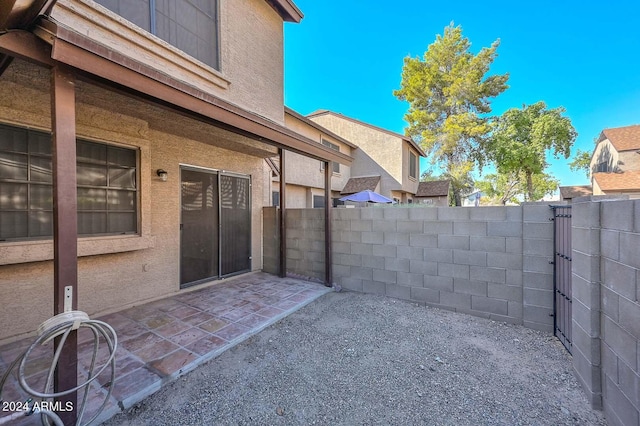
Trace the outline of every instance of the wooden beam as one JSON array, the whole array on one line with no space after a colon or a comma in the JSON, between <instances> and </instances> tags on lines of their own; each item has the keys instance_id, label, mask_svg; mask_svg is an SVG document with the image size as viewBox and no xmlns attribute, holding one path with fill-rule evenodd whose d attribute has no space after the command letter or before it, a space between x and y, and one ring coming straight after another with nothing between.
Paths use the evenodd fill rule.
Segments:
<instances>
[{"instance_id":1,"label":"wooden beam","mask_svg":"<svg viewBox=\"0 0 640 426\"><path fill-rule=\"evenodd\" d=\"M333 285L332 270L332 240L331 217L332 210L331 187L331 179L333 172L332 162L325 162L324 165L325 205L325 213L324 217L325 223L325 286L330 287Z\"/></svg>"},{"instance_id":2,"label":"wooden beam","mask_svg":"<svg viewBox=\"0 0 640 426\"><path fill-rule=\"evenodd\" d=\"M52 68L51 84L53 155L53 206L54 228L54 314L59 314L68 310L76 310L78 297L77 284L77 198L76 157L75 94L75 83L74 76L66 66L58 65ZM72 330L65 343L54 375L54 391L59 392L77 387L77 332ZM58 413L65 424L75 424L77 415L75 410ZM77 408L76 392L59 398L63 406L69 401ZM65 302L66 294L70 289L72 293L71 303ZM60 342L60 336L55 341L56 349Z\"/></svg>"},{"instance_id":3,"label":"wooden beam","mask_svg":"<svg viewBox=\"0 0 640 426\"><path fill-rule=\"evenodd\" d=\"M55 63L51 58L51 46L46 43L30 32L16 30L0 35L0 53L8 56L25 60L38 65L50 67Z\"/></svg>"}]
</instances>

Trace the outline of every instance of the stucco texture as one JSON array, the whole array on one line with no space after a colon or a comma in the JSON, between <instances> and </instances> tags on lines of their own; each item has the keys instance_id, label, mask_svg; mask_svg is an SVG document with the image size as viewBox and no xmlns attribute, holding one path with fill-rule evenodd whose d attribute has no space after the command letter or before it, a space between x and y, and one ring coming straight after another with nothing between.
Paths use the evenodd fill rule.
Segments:
<instances>
[{"instance_id":1,"label":"stucco texture","mask_svg":"<svg viewBox=\"0 0 640 426\"><path fill-rule=\"evenodd\" d=\"M121 309L179 292L180 228L180 164L244 174L251 177L251 203L252 271L261 269L262 247L261 209L269 199L268 188L270 171L262 157L274 155L274 148L187 118L160 107L83 82L77 82L76 120L78 137L105 143L137 148L139 152L139 197L140 235L79 238L78 285L78 308L92 316ZM30 242L0 242L0 288L0 300L11 301L0 312L0 344L34 331L40 323L53 314L53 266L51 260L52 244L50 240ZM49 71L16 59L0 79L0 122L50 131ZM156 175L156 170L161 168L168 172L168 181L162 182Z\"/></svg>"}]
</instances>

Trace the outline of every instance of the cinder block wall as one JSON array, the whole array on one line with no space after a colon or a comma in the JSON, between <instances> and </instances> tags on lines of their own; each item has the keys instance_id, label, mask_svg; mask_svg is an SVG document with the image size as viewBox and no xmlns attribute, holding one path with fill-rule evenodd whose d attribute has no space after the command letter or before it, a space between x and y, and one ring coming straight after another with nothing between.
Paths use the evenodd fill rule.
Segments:
<instances>
[{"instance_id":1,"label":"cinder block wall","mask_svg":"<svg viewBox=\"0 0 640 426\"><path fill-rule=\"evenodd\" d=\"M278 207L263 207L263 271L276 275L279 273L279 252L280 248L279 229L279 224Z\"/></svg>"},{"instance_id":2,"label":"cinder block wall","mask_svg":"<svg viewBox=\"0 0 640 426\"><path fill-rule=\"evenodd\" d=\"M610 200L597 197L588 197L573 205L573 233L573 344L574 370L595 407L603 407L609 424L616 425L640 425L640 200Z\"/></svg>"},{"instance_id":3,"label":"cinder block wall","mask_svg":"<svg viewBox=\"0 0 640 426\"><path fill-rule=\"evenodd\" d=\"M553 304L552 248L553 224L549 220L551 212L547 204L530 203L523 206L463 208L437 207L388 207L337 209L332 210L333 281L348 290L379 294L517 324L525 324L529 327L549 331L553 328ZM287 268L290 272L322 279L324 271L324 222L322 209L287 209Z\"/></svg>"}]
</instances>

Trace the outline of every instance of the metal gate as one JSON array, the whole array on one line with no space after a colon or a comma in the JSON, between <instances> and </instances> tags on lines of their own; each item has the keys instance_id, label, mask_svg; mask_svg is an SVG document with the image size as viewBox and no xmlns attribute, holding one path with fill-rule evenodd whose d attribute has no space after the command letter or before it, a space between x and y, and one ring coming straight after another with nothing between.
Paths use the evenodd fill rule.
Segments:
<instances>
[{"instance_id":1,"label":"metal gate","mask_svg":"<svg viewBox=\"0 0 640 426\"><path fill-rule=\"evenodd\" d=\"M571 205L552 205L551 208L553 212L553 216L550 220L554 220L554 260L551 262L554 266L554 333L569 352L570 354L572 350L572 335L571 331L572 311L572 293L571 282L572 278L571 263L572 258L571 243Z\"/></svg>"}]
</instances>

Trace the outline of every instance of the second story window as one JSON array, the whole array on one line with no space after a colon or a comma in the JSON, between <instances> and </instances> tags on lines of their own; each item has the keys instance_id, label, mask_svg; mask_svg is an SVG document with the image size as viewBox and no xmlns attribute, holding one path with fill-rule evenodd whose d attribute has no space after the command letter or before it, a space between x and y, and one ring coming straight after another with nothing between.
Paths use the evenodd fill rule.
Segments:
<instances>
[{"instance_id":1,"label":"second story window","mask_svg":"<svg viewBox=\"0 0 640 426\"><path fill-rule=\"evenodd\" d=\"M143 29L153 34L191 56L212 67L219 70L218 25L218 15L217 0L96 0L96 2L114 12Z\"/></svg>"},{"instance_id":2,"label":"second story window","mask_svg":"<svg viewBox=\"0 0 640 426\"><path fill-rule=\"evenodd\" d=\"M417 157L413 152L409 152L409 176L413 178L417 178Z\"/></svg>"},{"instance_id":3,"label":"second story window","mask_svg":"<svg viewBox=\"0 0 640 426\"><path fill-rule=\"evenodd\" d=\"M322 139L322 145L326 146L334 150L339 152L340 150L339 146L328 141L324 139ZM333 173L340 173L340 163L336 162L332 162Z\"/></svg>"}]
</instances>

